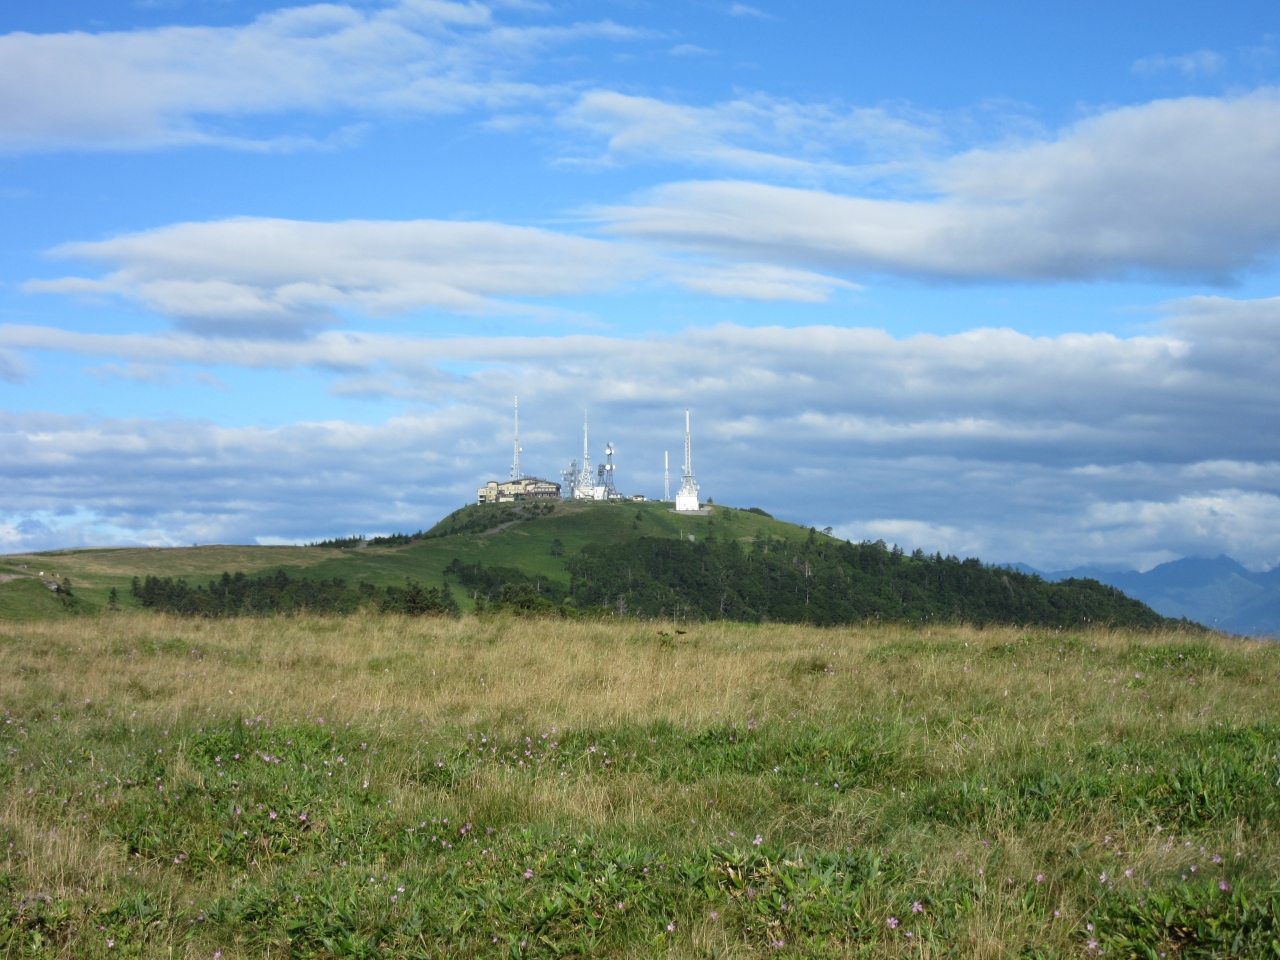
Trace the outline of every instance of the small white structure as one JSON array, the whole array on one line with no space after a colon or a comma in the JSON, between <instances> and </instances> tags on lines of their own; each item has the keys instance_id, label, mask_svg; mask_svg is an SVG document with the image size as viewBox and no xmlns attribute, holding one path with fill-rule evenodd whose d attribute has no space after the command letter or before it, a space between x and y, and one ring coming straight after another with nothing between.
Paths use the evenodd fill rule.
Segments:
<instances>
[{"instance_id":1,"label":"small white structure","mask_svg":"<svg viewBox=\"0 0 1280 960\"><path fill-rule=\"evenodd\" d=\"M685 459L681 487L677 494L675 510L679 512L696 512L700 511L699 494L699 488L695 480L692 466L689 410L686 410Z\"/></svg>"}]
</instances>

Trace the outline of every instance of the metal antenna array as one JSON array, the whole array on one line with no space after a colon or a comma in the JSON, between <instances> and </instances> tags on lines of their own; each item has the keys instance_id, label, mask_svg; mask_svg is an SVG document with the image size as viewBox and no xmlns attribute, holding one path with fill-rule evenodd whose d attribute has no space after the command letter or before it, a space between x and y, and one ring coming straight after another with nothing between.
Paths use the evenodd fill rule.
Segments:
<instances>
[{"instance_id":1,"label":"metal antenna array","mask_svg":"<svg viewBox=\"0 0 1280 960\"><path fill-rule=\"evenodd\" d=\"M604 489L603 498L607 500L618 498L614 480L615 466L613 460L614 448L610 442L606 446L606 461L599 468L600 485Z\"/></svg>"}]
</instances>

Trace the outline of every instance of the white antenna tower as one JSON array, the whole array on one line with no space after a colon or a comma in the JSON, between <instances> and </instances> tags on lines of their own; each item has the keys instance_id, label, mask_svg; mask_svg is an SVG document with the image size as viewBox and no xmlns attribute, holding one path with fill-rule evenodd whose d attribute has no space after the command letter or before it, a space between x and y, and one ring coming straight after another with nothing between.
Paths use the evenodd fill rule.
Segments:
<instances>
[{"instance_id":1,"label":"white antenna tower","mask_svg":"<svg viewBox=\"0 0 1280 960\"><path fill-rule=\"evenodd\" d=\"M676 510L694 512L700 510L699 495L699 488L694 477L692 465L690 423L689 410L686 411L685 460L681 487L676 498Z\"/></svg>"},{"instance_id":2,"label":"white antenna tower","mask_svg":"<svg viewBox=\"0 0 1280 960\"><path fill-rule=\"evenodd\" d=\"M669 465L669 452L664 451L664 489L663 502L670 502Z\"/></svg>"},{"instance_id":3,"label":"white antenna tower","mask_svg":"<svg viewBox=\"0 0 1280 960\"><path fill-rule=\"evenodd\" d=\"M591 470L589 457L588 442L588 430L587 413L584 409L584 436L583 459L580 472L574 486L574 497L580 499L594 499L596 482Z\"/></svg>"},{"instance_id":4,"label":"white antenna tower","mask_svg":"<svg viewBox=\"0 0 1280 960\"><path fill-rule=\"evenodd\" d=\"M511 470L511 480L516 481L522 479L519 460L521 449L519 440L518 397L515 397L514 416L514 445L513 464Z\"/></svg>"},{"instance_id":5,"label":"white antenna tower","mask_svg":"<svg viewBox=\"0 0 1280 960\"><path fill-rule=\"evenodd\" d=\"M690 414L688 408L686 410L685 462L684 460L683 478L687 481L692 481L693 477L691 458Z\"/></svg>"}]
</instances>

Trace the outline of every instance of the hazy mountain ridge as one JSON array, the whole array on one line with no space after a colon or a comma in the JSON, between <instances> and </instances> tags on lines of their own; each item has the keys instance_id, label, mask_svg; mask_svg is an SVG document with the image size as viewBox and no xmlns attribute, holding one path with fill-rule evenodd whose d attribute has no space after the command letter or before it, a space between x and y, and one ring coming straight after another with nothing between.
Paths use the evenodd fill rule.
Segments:
<instances>
[{"instance_id":1,"label":"hazy mountain ridge","mask_svg":"<svg viewBox=\"0 0 1280 960\"><path fill-rule=\"evenodd\" d=\"M1185 617L1221 631L1251 636L1280 638L1280 567L1261 573L1249 570L1232 558L1222 555L1215 558L1185 558L1163 564L1144 572L1091 565L1065 570L1046 572L1021 563L1008 565L1023 572L1036 573L1048 580L1087 577L1115 587L1167 617Z\"/></svg>"}]
</instances>

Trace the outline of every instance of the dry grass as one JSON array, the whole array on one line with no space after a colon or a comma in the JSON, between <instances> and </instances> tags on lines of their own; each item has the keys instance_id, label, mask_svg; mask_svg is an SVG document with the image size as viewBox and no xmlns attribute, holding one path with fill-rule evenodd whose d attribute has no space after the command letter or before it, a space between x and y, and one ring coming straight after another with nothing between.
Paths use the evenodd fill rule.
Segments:
<instances>
[{"instance_id":1,"label":"dry grass","mask_svg":"<svg viewBox=\"0 0 1280 960\"><path fill-rule=\"evenodd\" d=\"M334 891L353 881L337 867L428 877L442 868L436 853L390 847L285 850L288 839L262 832L251 852L195 865L198 830L180 818L155 822L158 840L144 851L121 833L140 796L116 786L143 753L164 749L162 778L171 795L209 796L211 825L221 772L196 746L208 730L261 717L277 731L333 730L334 753L368 747L341 775L348 793L328 793L327 838L357 816L368 779L380 814L408 825L448 815L494 826L517 849L555 850L556 837L590 835L603 843L656 850L676 861L710 845L733 846L759 833L777 858L795 851L887 851L893 878L856 894L857 923L838 911L784 948L771 945L791 919L764 920L722 890L719 922L695 898L661 900L680 923L669 936L657 916L601 942L610 953L744 957L792 951L806 955L1049 957L1088 952L1083 924L1111 889L1089 879L1121 868L1162 885L1212 853L1251 852L1234 885L1280 866L1268 818L1224 815L1198 820L1175 807L1144 813L1127 785L1144 763L1172 763L1219 731L1270 729L1275 720L1274 646L1176 634L1058 634L1011 629L691 625L609 622L393 618L188 621L143 614L15 626L0 638L0 695L10 762L0 796L8 869L15 904L8 955L32 948L34 930L51 955L96 955L107 950L91 919L121 899L144 891L163 924L117 919L119 946L144 955L251 955L284 948L291 938L279 917L262 940L233 918L192 934L189 914L251 887L313 894L312 872L323 873ZM1051 772L1064 780L1109 777L1094 800L1044 817L1029 806L1024 784ZM588 753L517 767L522 738L544 735L623 751L612 771ZM824 758L829 733L885 760L846 774ZM744 768L735 735L793 761L782 773ZM912 941L882 926L914 899L931 904ZM431 941L427 953L486 954L488 938L465 934ZM296 780L255 781L237 773L239 788L290 804ZM42 896L66 908L63 924L30 925L30 904ZM410 947L386 933L366 954L409 955ZM344 950L307 941L294 936L292 950L330 955ZM938 814L924 797L957 804L954 817ZM479 757L479 736L503 748ZM502 931L502 955L520 934Z\"/></svg>"},{"instance_id":2,"label":"dry grass","mask_svg":"<svg viewBox=\"0 0 1280 960\"><path fill-rule=\"evenodd\" d=\"M647 723L662 719L698 726L728 716L881 712L897 716L911 702L923 713L954 713L961 702L1017 721L988 731L985 737L1011 735L1030 746L1047 744L1074 723L1196 728L1207 720L1245 722L1269 716L1275 693L1257 672L1274 663L1267 643L1217 639L1205 643L1232 659L1233 668L1135 695L1126 695L1127 673L1093 659L1045 657L1034 652L983 659L1028 634L1028 630L951 628L931 631L936 637L903 627L819 629L793 625L704 624L684 627L673 648L659 645L657 624L520 620L419 620L379 616L344 619L250 619L199 621L141 615L20 625L0 645L0 696L12 702L28 700L37 689L55 700L121 700L144 716L159 718L198 704L233 713L311 716L327 712L337 719L420 718L436 722L564 724ZM1075 639L1112 655L1140 646L1185 643L1186 635L1096 632Z\"/></svg>"}]
</instances>

